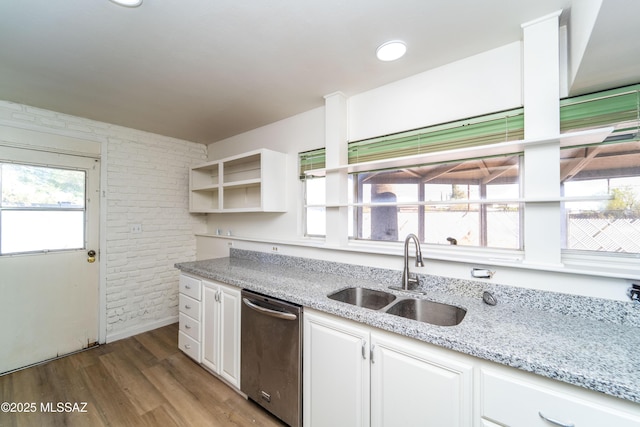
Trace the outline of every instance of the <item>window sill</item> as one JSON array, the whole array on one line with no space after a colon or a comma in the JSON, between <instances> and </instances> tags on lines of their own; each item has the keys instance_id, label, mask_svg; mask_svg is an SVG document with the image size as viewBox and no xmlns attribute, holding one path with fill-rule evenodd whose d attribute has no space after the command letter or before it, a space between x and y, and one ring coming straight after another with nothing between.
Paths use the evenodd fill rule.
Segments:
<instances>
[{"instance_id":1,"label":"window sill","mask_svg":"<svg viewBox=\"0 0 640 427\"><path fill-rule=\"evenodd\" d=\"M531 198L480 199L453 199L441 201L424 201L402 202L355 203L333 204L311 204L302 206L305 208L328 208L351 207L373 207L396 206L438 206L461 205L488 204L508 204L531 203L560 203L595 201L612 200L614 196L608 195L601 195L599 196L559 197Z\"/></svg>"},{"instance_id":2,"label":"window sill","mask_svg":"<svg viewBox=\"0 0 640 427\"><path fill-rule=\"evenodd\" d=\"M638 265L640 254L632 254L622 257L618 256L614 257L603 254L563 253L563 264L529 264L524 261L523 252L512 250L483 249L455 246L422 245L423 258L440 261L480 265L484 267L503 267L526 270L531 270L600 277L606 277L620 279L640 280L640 272ZM323 238L302 238L294 240L279 240L238 236L230 236L211 234L196 234L196 236L258 243L266 243L286 246L303 247L325 250L338 251L377 255L403 256L403 242L375 242L350 240L346 246L328 245Z\"/></svg>"}]
</instances>

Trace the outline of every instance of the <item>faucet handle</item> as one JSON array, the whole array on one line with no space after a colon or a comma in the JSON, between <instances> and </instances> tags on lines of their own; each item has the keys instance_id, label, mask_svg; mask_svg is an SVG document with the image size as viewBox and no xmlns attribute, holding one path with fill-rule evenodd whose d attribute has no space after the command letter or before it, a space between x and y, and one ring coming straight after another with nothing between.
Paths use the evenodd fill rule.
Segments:
<instances>
[{"instance_id":1,"label":"faucet handle","mask_svg":"<svg viewBox=\"0 0 640 427\"><path fill-rule=\"evenodd\" d=\"M416 288L420 286L420 279L418 275L414 273L410 273L408 279L408 285L412 285L415 289Z\"/></svg>"}]
</instances>

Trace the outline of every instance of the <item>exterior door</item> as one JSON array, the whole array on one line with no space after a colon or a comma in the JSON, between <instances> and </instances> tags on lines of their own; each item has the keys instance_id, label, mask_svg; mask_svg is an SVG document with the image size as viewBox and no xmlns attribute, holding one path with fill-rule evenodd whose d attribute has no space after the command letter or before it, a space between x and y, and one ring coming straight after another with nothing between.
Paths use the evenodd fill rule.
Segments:
<instances>
[{"instance_id":1,"label":"exterior door","mask_svg":"<svg viewBox=\"0 0 640 427\"><path fill-rule=\"evenodd\" d=\"M99 316L99 190L100 162L95 158L10 147L0 146L0 343L0 374L92 346L98 341Z\"/></svg>"}]
</instances>

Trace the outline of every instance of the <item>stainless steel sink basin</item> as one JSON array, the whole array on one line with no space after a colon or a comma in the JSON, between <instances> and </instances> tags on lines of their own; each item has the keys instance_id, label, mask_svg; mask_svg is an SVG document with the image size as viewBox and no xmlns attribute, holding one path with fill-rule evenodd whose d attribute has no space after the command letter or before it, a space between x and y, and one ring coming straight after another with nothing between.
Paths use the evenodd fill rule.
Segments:
<instances>
[{"instance_id":1,"label":"stainless steel sink basin","mask_svg":"<svg viewBox=\"0 0 640 427\"><path fill-rule=\"evenodd\" d=\"M386 313L410 319L428 323L440 326L454 326L459 324L465 316L466 310L462 308L454 306L421 299L403 299L394 304L385 311Z\"/></svg>"},{"instance_id":2,"label":"stainless steel sink basin","mask_svg":"<svg viewBox=\"0 0 640 427\"><path fill-rule=\"evenodd\" d=\"M328 298L338 301L370 309L377 310L386 306L396 299L396 295L382 291L359 287L353 287L341 290L328 295Z\"/></svg>"}]
</instances>

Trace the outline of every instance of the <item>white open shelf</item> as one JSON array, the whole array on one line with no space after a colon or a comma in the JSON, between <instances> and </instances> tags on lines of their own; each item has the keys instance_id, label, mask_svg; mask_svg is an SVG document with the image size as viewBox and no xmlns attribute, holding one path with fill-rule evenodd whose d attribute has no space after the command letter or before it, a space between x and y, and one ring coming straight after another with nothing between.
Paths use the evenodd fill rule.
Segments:
<instances>
[{"instance_id":1,"label":"white open shelf","mask_svg":"<svg viewBox=\"0 0 640 427\"><path fill-rule=\"evenodd\" d=\"M286 208L286 201L285 194L281 189L285 179L286 154L266 149L258 150L192 167L190 171L190 212L199 213L248 212L284 212Z\"/></svg>"}]
</instances>

